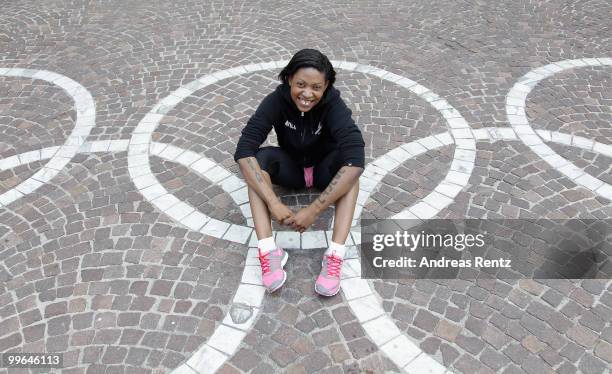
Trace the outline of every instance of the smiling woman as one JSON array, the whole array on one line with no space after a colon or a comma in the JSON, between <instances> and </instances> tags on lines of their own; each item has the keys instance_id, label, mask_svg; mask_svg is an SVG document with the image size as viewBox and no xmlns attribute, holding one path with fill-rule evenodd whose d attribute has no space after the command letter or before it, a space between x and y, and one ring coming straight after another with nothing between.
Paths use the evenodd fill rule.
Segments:
<instances>
[{"instance_id":1,"label":"smiling woman","mask_svg":"<svg viewBox=\"0 0 612 374\"><path fill-rule=\"evenodd\" d=\"M288 257L285 251L276 245L272 236L271 218L300 232L304 232L324 210L332 204L336 206L332 240L323 258L322 270L315 284L315 290L323 296L334 296L340 289L340 277L346 241L350 228L359 190L358 180L364 168L364 142L360 131L351 117L351 112L341 98L338 90L333 87L336 72L328 58L317 50L303 49L295 54L279 75L280 85L264 99L243 130L234 157L239 164L248 185L248 194L257 236L263 283L270 293L278 290L286 281L286 274L283 269ZM323 193L309 206L295 213L281 202L272 189L272 183L292 188L317 187ZM279 147L260 147L273 127L277 135Z\"/></svg>"},{"instance_id":2,"label":"smiling woman","mask_svg":"<svg viewBox=\"0 0 612 374\"><path fill-rule=\"evenodd\" d=\"M304 49L296 54L282 71L278 75L279 80L290 87L291 98L298 108L303 112L308 112L319 102L325 93L328 86L332 86L335 82L335 72L330 61L322 54L318 51L310 49Z\"/></svg>"},{"instance_id":3,"label":"smiling woman","mask_svg":"<svg viewBox=\"0 0 612 374\"><path fill-rule=\"evenodd\" d=\"M291 98L299 109L303 112L307 112L313 108L321 99L328 85L328 80L325 79L325 75L316 69L314 68L301 68L291 76L291 78L288 84L291 88Z\"/></svg>"}]
</instances>

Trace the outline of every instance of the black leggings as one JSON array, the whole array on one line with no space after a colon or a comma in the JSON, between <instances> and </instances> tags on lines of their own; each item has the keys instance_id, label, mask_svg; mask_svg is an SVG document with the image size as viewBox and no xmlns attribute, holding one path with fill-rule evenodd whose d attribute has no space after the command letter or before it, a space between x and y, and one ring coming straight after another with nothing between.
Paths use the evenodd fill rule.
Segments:
<instances>
[{"instance_id":1,"label":"black leggings","mask_svg":"<svg viewBox=\"0 0 612 374\"><path fill-rule=\"evenodd\" d=\"M297 189L304 188L305 184L303 168L286 152L279 147L268 146L260 148L255 155L261 169L265 171L270 175L272 183L285 187ZM313 179L314 186L320 190L324 190L341 167L338 150L334 150L324 156L318 164L314 166Z\"/></svg>"}]
</instances>

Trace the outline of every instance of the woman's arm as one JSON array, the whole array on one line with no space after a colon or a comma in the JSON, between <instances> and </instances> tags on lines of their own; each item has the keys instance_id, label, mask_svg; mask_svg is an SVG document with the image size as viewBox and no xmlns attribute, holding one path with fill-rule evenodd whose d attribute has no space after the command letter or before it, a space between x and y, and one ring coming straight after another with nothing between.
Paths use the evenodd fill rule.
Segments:
<instances>
[{"instance_id":1,"label":"woman's arm","mask_svg":"<svg viewBox=\"0 0 612 374\"><path fill-rule=\"evenodd\" d=\"M301 232L305 231L324 210L347 193L358 180L364 169L360 167L350 166L343 166L336 174L327 187L315 201L305 208L296 213L294 218L287 221L287 224L297 231Z\"/></svg>"},{"instance_id":2,"label":"woman's arm","mask_svg":"<svg viewBox=\"0 0 612 374\"><path fill-rule=\"evenodd\" d=\"M267 175L265 177L255 157L246 157L238 160L238 163L249 187L253 189L261 199L265 202L272 217L275 220L281 224L285 224L287 219L293 217L293 213L287 206L283 204L273 190Z\"/></svg>"},{"instance_id":3,"label":"woman's arm","mask_svg":"<svg viewBox=\"0 0 612 374\"><path fill-rule=\"evenodd\" d=\"M289 218L293 216L293 212L281 202L272 189L270 180L268 175L263 172L254 156L260 146L265 140L274 125L272 124L280 121L278 107L278 98L275 91L264 99L248 122L244 129L238 142L234 156L235 161L237 162L248 185L264 202L268 208L273 219L282 224Z\"/></svg>"},{"instance_id":4,"label":"woman's arm","mask_svg":"<svg viewBox=\"0 0 612 374\"><path fill-rule=\"evenodd\" d=\"M318 215L338 199L346 194L357 181L364 169L360 167L350 166L343 166L336 174L327 187L315 201L310 204L311 209Z\"/></svg>"}]
</instances>

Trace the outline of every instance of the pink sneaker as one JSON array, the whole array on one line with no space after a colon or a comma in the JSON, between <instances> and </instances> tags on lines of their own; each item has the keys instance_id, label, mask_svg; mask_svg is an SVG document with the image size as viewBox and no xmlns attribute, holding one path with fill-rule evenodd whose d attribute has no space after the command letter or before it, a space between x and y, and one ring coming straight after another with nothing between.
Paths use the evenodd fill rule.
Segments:
<instances>
[{"instance_id":1,"label":"pink sneaker","mask_svg":"<svg viewBox=\"0 0 612 374\"><path fill-rule=\"evenodd\" d=\"M324 255L321 272L318 277L315 284L315 291L322 296L334 296L339 292L340 288L341 266L342 268L343 259L335 255L335 251L330 255Z\"/></svg>"},{"instance_id":2,"label":"pink sneaker","mask_svg":"<svg viewBox=\"0 0 612 374\"><path fill-rule=\"evenodd\" d=\"M268 292L271 293L279 289L284 283L286 279L286 273L283 268L287 261L288 257L287 253L281 248L279 247L267 253L262 255L261 250L259 250L259 258L262 271L262 281Z\"/></svg>"}]
</instances>

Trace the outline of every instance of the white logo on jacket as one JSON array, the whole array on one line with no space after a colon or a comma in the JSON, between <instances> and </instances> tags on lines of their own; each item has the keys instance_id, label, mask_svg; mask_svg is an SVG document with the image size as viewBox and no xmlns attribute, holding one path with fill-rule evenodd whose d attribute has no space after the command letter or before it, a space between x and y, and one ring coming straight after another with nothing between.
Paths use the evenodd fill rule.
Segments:
<instances>
[{"instance_id":1,"label":"white logo on jacket","mask_svg":"<svg viewBox=\"0 0 612 374\"><path fill-rule=\"evenodd\" d=\"M285 123L285 126L291 128L292 130L296 130L296 126L287 120Z\"/></svg>"},{"instance_id":2,"label":"white logo on jacket","mask_svg":"<svg viewBox=\"0 0 612 374\"><path fill-rule=\"evenodd\" d=\"M320 123L319 121L317 129L314 133L314 135L319 135L321 131L322 127L321 121Z\"/></svg>"}]
</instances>

